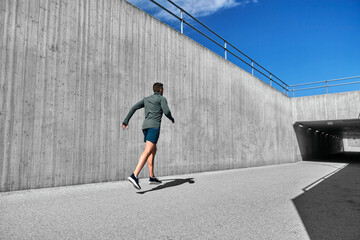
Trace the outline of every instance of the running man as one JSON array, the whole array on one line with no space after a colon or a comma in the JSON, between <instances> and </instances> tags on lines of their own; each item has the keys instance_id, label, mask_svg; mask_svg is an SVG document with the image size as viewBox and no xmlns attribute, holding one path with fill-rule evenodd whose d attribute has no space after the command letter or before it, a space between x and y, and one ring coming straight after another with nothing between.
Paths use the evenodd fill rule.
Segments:
<instances>
[{"instance_id":1,"label":"running man","mask_svg":"<svg viewBox=\"0 0 360 240\"><path fill-rule=\"evenodd\" d=\"M172 123L175 123L168 106L166 98L162 96L164 91L162 83L154 83L153 88L154 94L150 96L145 98L134 105L130 110L128 114L122 124L123 129L128 129L128 124L130 119L137 109L145 107L145 119L143 123L142 129L144 134L145 150L141 155L139 159L138 163L132 175L128 179L133 185L136 189L140 190L141 188L139 184L138 176L141 170L147 161L148 165L150 175L149 180L149 184L159 184L162 182L156 178L153 171L154 165L154 161L155 155L157 150L156 145L159 138L162 114L164 113L166 117L172 121Z\"/></svg>"}]
</instances>

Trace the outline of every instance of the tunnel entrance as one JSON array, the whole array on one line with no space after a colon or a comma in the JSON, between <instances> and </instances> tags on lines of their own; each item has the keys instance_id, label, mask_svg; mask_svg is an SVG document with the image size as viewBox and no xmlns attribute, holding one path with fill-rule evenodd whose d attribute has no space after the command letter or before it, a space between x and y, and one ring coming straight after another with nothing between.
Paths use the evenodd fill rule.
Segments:
<instances>
[{"instance_id":1,"label":"tunnel entrance","mask_svg":"<svg viewBox=\"0 0 360 240\"><path fill-rule=\"evenodd\" d=\"M333 120L311 121L301 121L297 122L293 125L302 157L303 160L312 160L323 159L332 155L343 152L360 152L360 119L346 119L342 120Z\"/></svg>"}]
</instances>

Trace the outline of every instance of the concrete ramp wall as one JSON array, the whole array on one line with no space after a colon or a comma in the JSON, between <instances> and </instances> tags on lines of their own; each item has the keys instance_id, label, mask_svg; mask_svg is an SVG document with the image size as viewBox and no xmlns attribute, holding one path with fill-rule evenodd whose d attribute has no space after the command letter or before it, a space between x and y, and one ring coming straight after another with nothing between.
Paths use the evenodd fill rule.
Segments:
<instances>
[{"instance_id":1,"label":"concrete ramp wall","mask_svg":"<svg viewBox=\"0 0 360 240\"><path fill-rule=\"evenodd\" d=\"M132 173L144 146L141 128L144 110L137 111L130 122L128 131L121 131L121 123L132 105L144 97L152 94L153 82L164 82L166 97L176 121L174 126L164 116L158 148L155 171L157 176L294 162L295 139L292 127L292 100L243 70L123 0L101 1L45 1L5 0L0 3L0 122L0 191L6 191L108 181L122 180ZM148 176L148 171L145 166L140 177Z\"/></svg>"}]
</instances>

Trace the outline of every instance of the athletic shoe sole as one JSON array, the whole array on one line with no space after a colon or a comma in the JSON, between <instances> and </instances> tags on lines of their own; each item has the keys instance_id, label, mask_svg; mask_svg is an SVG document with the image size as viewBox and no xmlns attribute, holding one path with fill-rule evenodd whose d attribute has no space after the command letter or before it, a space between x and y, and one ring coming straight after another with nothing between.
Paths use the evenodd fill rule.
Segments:
<instances>
[{"instance_id":1,"label":"athletic shoe sole","mask_svg":"<svg viewBox=\"0 0 360 240\"><path fill-rule=\"evenodd\" d=\"M129 177L128 178L128 179L133 185L136 189L140 190L141 188L135 181L133 178Z\"/></svg>"},{"instance_id":2,"label":"athletic shoe sole","mask_svg":"<svg viewBox=\"0 0 360 240\"><path fill-rule=\"evenodd\" d=\"M149 180L149 184L152 185L158 185L162 183L163 182L150 182Z\"/></svg>"}]
</instances>

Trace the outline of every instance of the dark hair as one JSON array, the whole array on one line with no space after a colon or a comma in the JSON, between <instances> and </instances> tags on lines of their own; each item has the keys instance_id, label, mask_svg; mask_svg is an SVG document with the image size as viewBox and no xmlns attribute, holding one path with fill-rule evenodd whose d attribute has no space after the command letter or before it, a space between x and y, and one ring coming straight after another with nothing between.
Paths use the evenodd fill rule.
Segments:
<instances>
[{"instance_id":1,"label":"dark hair","mask_svg":"<svg viewBox=\"0 0 360 240\"><path fill-rule=\"evenodd\" d=\"M158 82L154 84L153 87L153 91L159 93L161 88L162 90L163 88L163 84L162 83L158 83Z\"/></svg>"}]
</instances>

